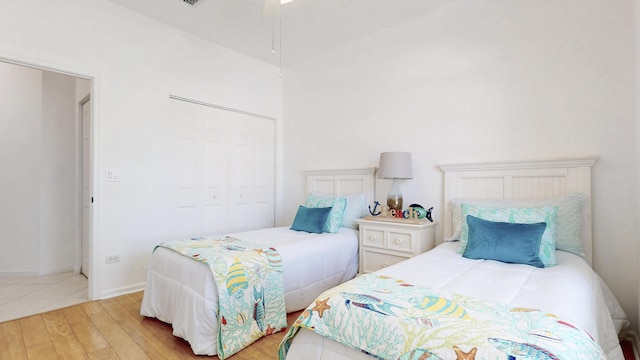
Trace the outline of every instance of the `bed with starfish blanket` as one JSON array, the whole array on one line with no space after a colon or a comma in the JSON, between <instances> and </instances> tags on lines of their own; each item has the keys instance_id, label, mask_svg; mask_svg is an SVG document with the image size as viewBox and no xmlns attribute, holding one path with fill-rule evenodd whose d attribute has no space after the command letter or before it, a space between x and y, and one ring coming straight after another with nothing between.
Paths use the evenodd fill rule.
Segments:
<instances>
[{"instance_id":1,"label":"bed with starfish blanket","mask_svg":"<svg viewBox=\"0 0 640 360\"><path fill-rule=\"evenodd\" d=\"M359 277L325 292L301 314L290 329L280 348L279 359L284 360L292 339L300 329L305 329L381 359L443 359L467 357L482 359L507 360L520 357L531 359L583 359L602 360L606 359L602 349L593 338L570 321L555 314L528 308L514 308L495 302L412 284L396 278L381 275L368 274Z\"/></svg>"},{"instance_id":2,"label":"bed with starfish blanket","mask_svg":"<svg viewBox=\"0 0 640 360\"><path fill-rule=\"evenodd\" d=\"M630 322L613 294L591 266L592 253L591 222L591 169L597 158L563 159L554 160L499 162L476 164L444 165L444 194L442 230L443 239L433 250L375 272L369 277L322 294L312 302L281 345L280 357L288 360L443 359L595 359L624 360L618 336ZM333 328L325 327L324 320L334 324ZM489 318L486 312L497 314L496 318ZM403 289L409 295L402 298Z\"/></svg>"}]
</instances>

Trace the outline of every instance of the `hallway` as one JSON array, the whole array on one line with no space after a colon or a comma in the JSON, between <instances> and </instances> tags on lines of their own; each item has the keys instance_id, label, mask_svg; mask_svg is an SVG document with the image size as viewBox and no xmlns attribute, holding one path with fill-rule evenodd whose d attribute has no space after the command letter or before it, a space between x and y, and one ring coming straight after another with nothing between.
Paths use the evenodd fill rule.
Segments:
<instances>
[{"instance_id":1,"label":"hallway","mask_svg":"<svg viewBox=\"0 0 640 360\"><path fill-rule=\"evenodd\" d=\"M87 279L84 275L71 272L65 272L50 275L23 277L6 277L0 276L0 322L2 322L73 305L88 301Z\"/></svg>"}]
</instances>

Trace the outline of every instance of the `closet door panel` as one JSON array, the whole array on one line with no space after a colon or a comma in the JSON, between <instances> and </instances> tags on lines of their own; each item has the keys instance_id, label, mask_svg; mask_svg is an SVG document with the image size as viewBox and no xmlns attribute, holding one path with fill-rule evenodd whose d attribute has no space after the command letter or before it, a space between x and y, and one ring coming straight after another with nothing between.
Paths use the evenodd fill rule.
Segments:
<instances>
[{"instance_id":1,"label":"closet door panel","mask_svg":"<svg viewBox=\"0 0 640 360\"><path fill-rule=\"evenodd\" d=\"M176 116L177 152L176 168L177 196L175 224L181 237L191 237L209 235L216 235L275 226L274 206L275 160L275 121L234 111L225 110L220 108L176 100L171 101Z\"/></svg>"}]
</instances>

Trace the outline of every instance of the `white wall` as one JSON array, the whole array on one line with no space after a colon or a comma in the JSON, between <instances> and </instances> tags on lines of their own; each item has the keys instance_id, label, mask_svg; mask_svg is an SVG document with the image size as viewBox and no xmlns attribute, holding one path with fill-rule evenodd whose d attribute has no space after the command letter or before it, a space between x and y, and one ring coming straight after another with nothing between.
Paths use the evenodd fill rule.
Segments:
<instances>
[{"instance_id":1,"label":"white wall","mask_svg":"<svg viewBox=\"0 0 640 360\"><path fill-rule=\"evenodd\" d=\"M92 102L94 126L94 214L92 251L93 257L90 297L101 298L138 289L143 285L149 256L155 244L170 239L168 224L170 200L167 194L172 193L175 174L171 172L172 160L175 152L172 120L167 109L170 93L281 119L282 89L278 69L133 13L104 0L70 0L60 1L36 0L27 2L0 2L0 57L18 60L93 78ZM106 168L120 170L121 181L107 183L103 181ZM107 255L121 254L121 262L107 265L104 260Z\"/></svg>"},{"instance_id":2,"label":"white wall","mask_svg":"<svg viewBox=\"0 0 640 360\"><path fill-rule=\"evenodd\" d=\"M0 257L0 272L6 274L24 275L45 274L73 270L76 254L76 211L77 205L76 182L76 116L74 96L75 78L64 75L0 62L0 96L2 103L0 107L0 142L3 156L0 160L3 172L0 182L2 224L0 228L0 247L5 250Z\"/></svg>"},{"instance_id":3,"label":"white wall","mask_svg":"<svg viewBox=\"0 0 640 360\"><path fill-rule=\"evenodd\" d=\"M78 144L75 93L76 78L47 71L40 71L42 75L42 100L41 139L40 148L41 154L40 173L39 230L40 273L52 273L73 270L77 257L76 244L78 239L77 228L78 186L76 174L78 163L76 156L76 148Z\"/></svg>"},{"instance_id":4,"label":"white wall","mask_svg":"<svg viewBox=\"0 0 640 360\"><path fill-rule=\"evenodd\" d=\"M0 272L8 275L22 273L37 274L39 267L39 233L40 172L41 154L40 147L41 137L42 99L42 72L17 66L0 63L0 163L3 170L0 179L0 198L3 202L0 206L0 245L4 250L10 247L11 251L0 251Z\"/></svg>"},{"instance_id":5,"label":"white wall","mask_svg":"<svg viewBox=\"0 0 640 360\"><path fill-rule=\"evenodd\" d=\"M405 201L435 207L435 218L442 219L443 177L437 165L445 163L549 158L598 155L600 159L593 170L594 267L616 294L632 321L638 320L638 227L634 98L633 0L499 1L467 0L453 2L438 9L329 52L322 56L290 69L285 74L284 188L289 189L285 195L284 222L291 221L304 194L303 170L376 166L381 151L411 151L414 157L414 179L402 183ZM378 181L378 199L385 197L390 182Z\"/></svg>"}]
</instances>

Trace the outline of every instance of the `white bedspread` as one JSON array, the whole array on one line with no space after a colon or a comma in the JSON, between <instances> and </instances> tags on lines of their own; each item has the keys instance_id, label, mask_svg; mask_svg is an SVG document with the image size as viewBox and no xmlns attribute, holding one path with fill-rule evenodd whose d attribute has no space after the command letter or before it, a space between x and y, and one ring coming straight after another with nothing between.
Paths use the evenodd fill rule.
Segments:
<instances>
[{"instance_id":1,"label":"white bedspread","mask_svg":"<svg viewBox=\"0 0 640 360\"><path fill-rule=\"evenodd\" d=\"M508 264L495 261L467 259L456 253L458 243L444 243L429 252L379 271L377 273L399 278L411 283L450 290L509 305L514 307L537 308L566 317L591 334L598 342L610 360L623 360L617 333L628 324L627 318L617 301L606 286L583 259L573 254L561 251L557 251L558 265L553 267L541 269L525 265ZM287 356L289 360L301 359L309 360L372 359L362 353L326 339L302 328L294 340Z\"/></svg>"},{"instance_id":2,"label":"white bedspread","mask_svg":"<svg viewBox=\"0 0 640 360\"><path fill-rule=\"evenodd\" d=\"M195 354L216 355L217 321L216 315L218 298L211 270L204 264L186 257L168 249L158 248L153 254L149 265L144 296L141 307L141 315L155 318L172 324L174 335L183 338L189 342ZM341 228L337 234L314 234L290 230L287 226L228 235L247 241L265 244L276 248L282 257L284 278L285 302L287 312L303 309L322 292L354 277L358 270L358 231L348 228Z\"/></svg>"}]
</instances>

